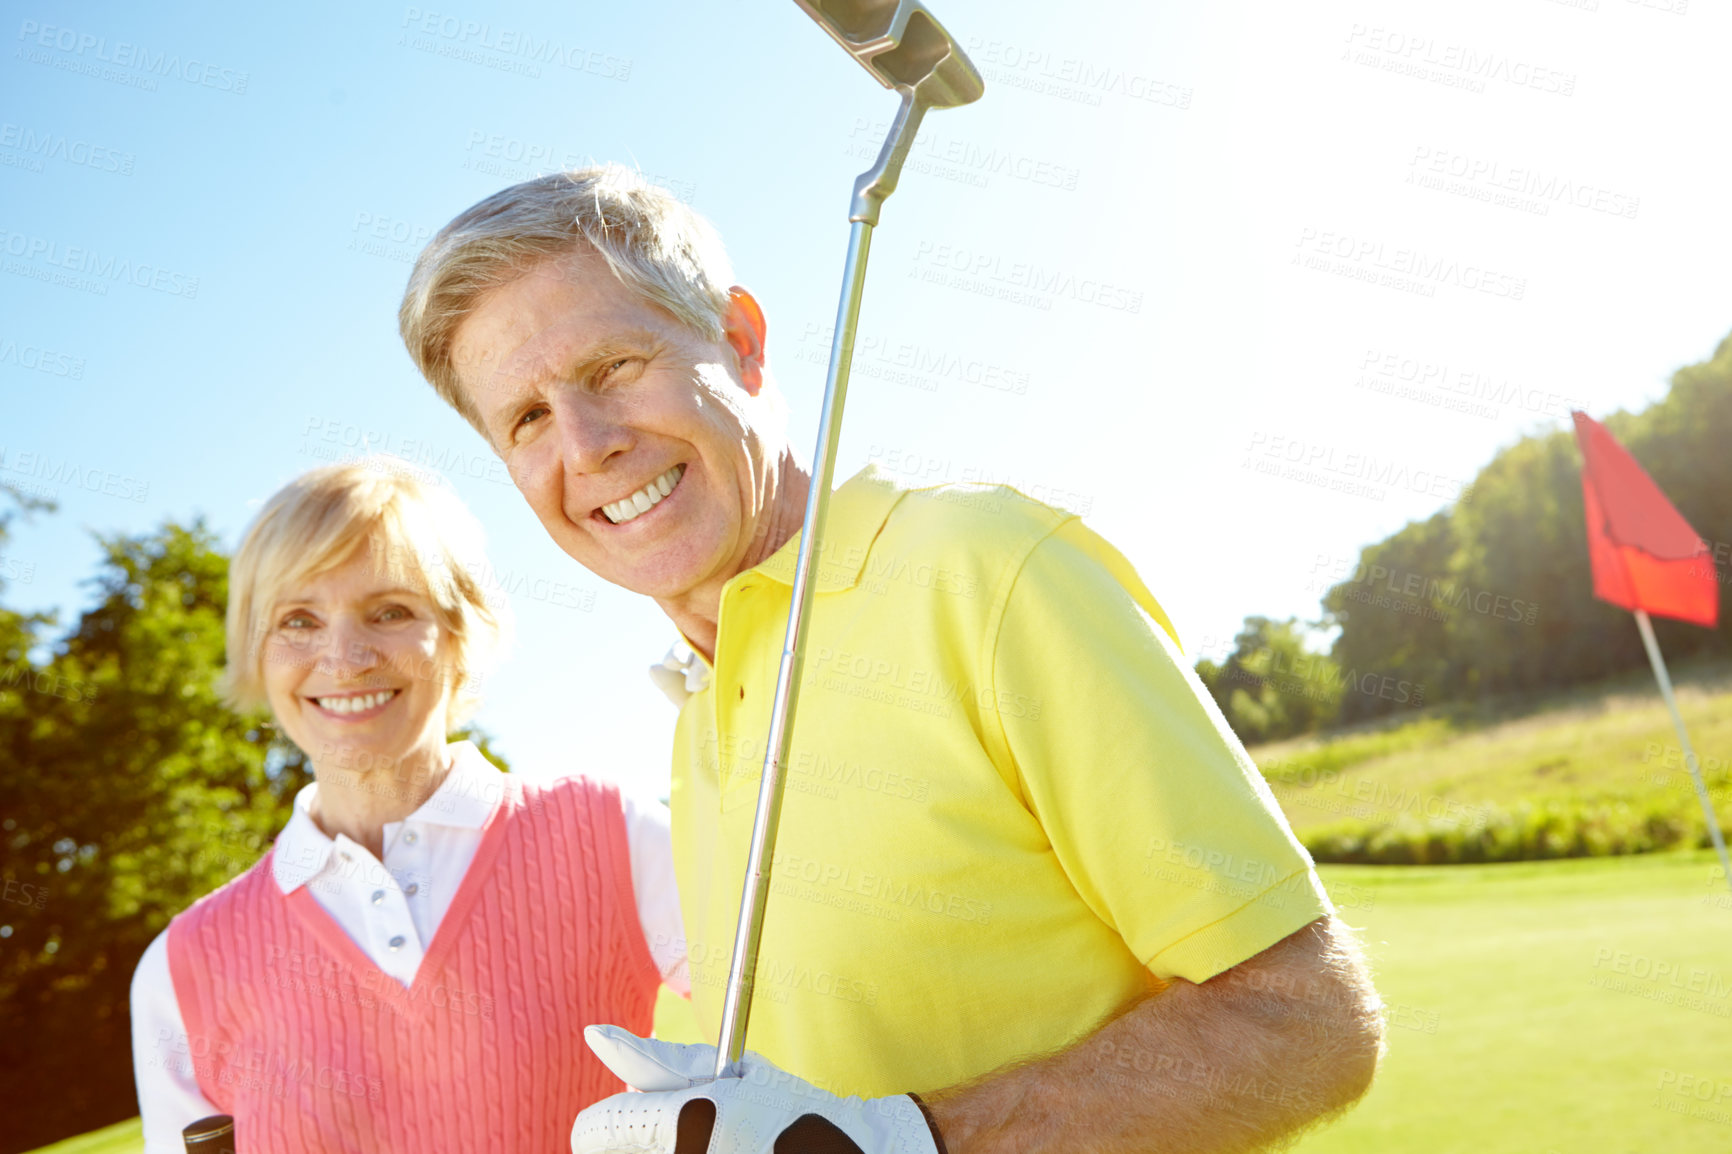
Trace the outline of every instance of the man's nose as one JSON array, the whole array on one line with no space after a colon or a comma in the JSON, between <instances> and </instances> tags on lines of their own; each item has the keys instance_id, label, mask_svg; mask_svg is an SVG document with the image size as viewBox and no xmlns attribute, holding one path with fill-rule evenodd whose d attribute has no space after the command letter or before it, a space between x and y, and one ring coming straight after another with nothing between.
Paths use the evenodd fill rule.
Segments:
<instances>
[{"instance_id":1,"label":"man's nose","mask_svg":"<svg viewBox=\"0 0 1732 1154\"><path fill-rule=\"evenodd\" d=\"M568 470L582 474L598 472L612 456L629 451L635 443L635 437L630 427L621 420L613 402L607 398L577 395L574 390L554 400L554 414L560 436L563 460Z\"/></svg>"}]
</instances>

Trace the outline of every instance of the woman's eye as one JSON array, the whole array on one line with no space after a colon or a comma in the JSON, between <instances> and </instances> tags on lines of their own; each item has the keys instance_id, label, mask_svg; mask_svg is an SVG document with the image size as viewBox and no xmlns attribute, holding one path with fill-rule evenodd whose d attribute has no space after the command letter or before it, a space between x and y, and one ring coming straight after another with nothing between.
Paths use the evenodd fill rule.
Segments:
<instances>
[{"instance_id":1,"label":"woman's eye","mask_svg":"<svg viewBox=\"0 0 1732 1154\"><path fill-rule=\"evenodd\" d=\"M403 620L412 618L411 612L403 606L388 606L380 612L379 617L381 621L390 621Z\"/></svg>"},{"instance_id":2,"label":"woman's eye","mask_svg":"<svg viewBox=\"0 0 1732 1154\"><path fill-rule=\"evenodd\" d=\"M295 613L284 618L281 624L282 628L294 630L317 628L317 622L307 614Z\"/></svg>"}]
</instances>

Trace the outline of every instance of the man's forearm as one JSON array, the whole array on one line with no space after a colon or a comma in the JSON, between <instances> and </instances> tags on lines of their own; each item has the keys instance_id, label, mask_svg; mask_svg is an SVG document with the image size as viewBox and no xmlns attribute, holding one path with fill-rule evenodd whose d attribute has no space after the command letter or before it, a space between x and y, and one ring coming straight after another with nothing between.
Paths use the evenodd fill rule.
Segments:
<instances>
[{"instance_id":1,"label":"man's forearm","mask_svg":"<svg viewBox=\"0 0 1732 1154\"><path fill-rule=\"evenodd\" d=\"M1180 981L1137 1003L1075 1046L1054 1055L1001 1070L974 1084L924 1095L951 1154L1029 1154L1046 1150L1214 1154L1256 1150L1356 1101L1369 1085L1381 1048L1382 1026L1378 1002L1346 928L1332 918L1319 920L1262 953L1201 985Z\"/></svg>"}]
</instances>

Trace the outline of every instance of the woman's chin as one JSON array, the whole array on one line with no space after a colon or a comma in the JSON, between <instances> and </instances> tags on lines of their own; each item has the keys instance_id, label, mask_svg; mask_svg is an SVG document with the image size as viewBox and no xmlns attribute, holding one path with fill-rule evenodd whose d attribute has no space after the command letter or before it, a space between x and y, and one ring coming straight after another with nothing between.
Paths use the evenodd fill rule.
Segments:
<instances>
[{"instance_id":1,"label":"woman's chin","mask_svg":"<svg viewBox=\"0 0 1732 1154\"><path fill-rule=\"evenodd\" d=\"M436 752L443 747L443 743L405 741L401 735L347 732L326 735L316 742L316 751L307 751L318 775L390 773L403 767L436 762Z\"/></svg>"}]
</instances>

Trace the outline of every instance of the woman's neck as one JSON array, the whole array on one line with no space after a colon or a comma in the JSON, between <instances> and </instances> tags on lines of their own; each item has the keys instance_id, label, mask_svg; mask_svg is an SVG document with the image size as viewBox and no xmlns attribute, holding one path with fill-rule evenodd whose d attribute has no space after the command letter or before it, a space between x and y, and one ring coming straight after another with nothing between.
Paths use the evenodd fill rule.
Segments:
<instances>
[{"instance_id":1,"label":"woman's neck","mask_svg":"<svg viewBox=\"0 0 1732 1154\"><path fill-rule=\"evenodd\" d=\"M339 833L367 849L377 860L383 861L383 826L403 820L422 806L442 786L454 763L448 747L442 742L435 746L421 747L397 759L351 757L346 765L341 760L313 766L318 788L314 793L309 814L323 832L334 839Z\"/></svg>"}]
</instances>

